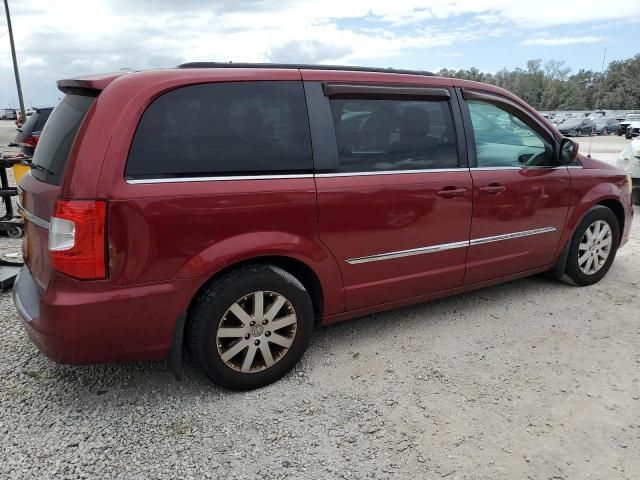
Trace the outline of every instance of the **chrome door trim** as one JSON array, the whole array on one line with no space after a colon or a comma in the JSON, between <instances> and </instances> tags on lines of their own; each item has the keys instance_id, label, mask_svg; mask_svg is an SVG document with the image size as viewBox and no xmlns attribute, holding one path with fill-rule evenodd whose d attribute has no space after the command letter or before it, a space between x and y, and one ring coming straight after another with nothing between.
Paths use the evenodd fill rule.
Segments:
<instances>
[{"instance_id":1,"label":"chrome door trim","mask_svg":"<svg viewBox=\"0 0 640 480\"><path fill-rule=\"evenodd\" d=\"M375 255L350 259L345 261L350 264L356 264L373 262L392 259L438 252L447 250L468 247L469 243L468 241L462 241L437 245L426 247L422 247L413 249L398 251Z\"/></svg>"},{"instance_id":2,"label":"chrome door trim","mask_svg":"<svg viewBox=\"0 0 640 480\"><path fill-rule=\"evenodd\" d=\"M223 176L183 177L169 177L145 179L125 179L126 183L131 184L151 184L174 183L204 182L211 181L256 180L292 179L313 178L314 174L284 174L282 175L245 175Z\"/></svg>"},{"instance_id":3,"label":"chrome door trim","mask_svg":"<svg viewBox=\"0 0 640 480\"><path fill-rule=\"evenodd\" d=\"M552 232L558 230L554 227L544 227L542 228L534 229L525 231L515 232L499 235L493 236L474 239L470 240L470 246L478 245L500 241L514 239L529 236L547 233Z\"/></svg>"},{"instance_id":4,"label":"chrome door trim","mask_svg":"<svg viewBox=\"0 0 640 480\"><path fill-rule=\"evenodd\" d=\"M50 223L42 219L33 214L24 208L18 200L17 207L19 212L24 218L26 220L36 225L49 230Z\"/></svg>"},{"instance_id":5,"label":"chrome door trim","mask_svg":"<svg viewBox=\"0 0 640 480\"><path fill-rule=\"evenodd\" d=\"M544 227L541 228L492 236L473 239L469 241L461 241L411 249L384 253L369 256L347 259L346 263L353 265L380 261L401 258L410 256L434 253L453 249L469 247L489 243L514 239L557 231L556 227Z\"/></svg>"}]
</instances>

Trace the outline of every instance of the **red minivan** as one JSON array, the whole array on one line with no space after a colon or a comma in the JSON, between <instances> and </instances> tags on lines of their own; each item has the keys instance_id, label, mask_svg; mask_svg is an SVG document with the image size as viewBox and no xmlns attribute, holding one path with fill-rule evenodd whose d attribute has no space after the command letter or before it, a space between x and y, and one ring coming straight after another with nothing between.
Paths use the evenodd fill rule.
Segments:
<instances>
[{"instance_id":1,"label":"red minivan","mask_svg":"<svg viewBox=\"0 0 640 480\"><path fill-rule=\"evenodd\" d=\"M316 326L545 272L583 286L595 283L608 272L618 248L627 241L632 217L629 179L616 167L579 155L576 146L531 107L505 90L484 84L433 76L425 72L321 66L194 63L171 69L91 76L58 81L64 97L49 118L35 153L32 171L20 183L20 208L27 222L24 250L25 265L14 288L14 301L32 340L52 360L67 364L166 359L178 377L186 350L212 381L230 389L251 389L271 383L291 369L302 356Z\"/></svg>"}]
</instances>

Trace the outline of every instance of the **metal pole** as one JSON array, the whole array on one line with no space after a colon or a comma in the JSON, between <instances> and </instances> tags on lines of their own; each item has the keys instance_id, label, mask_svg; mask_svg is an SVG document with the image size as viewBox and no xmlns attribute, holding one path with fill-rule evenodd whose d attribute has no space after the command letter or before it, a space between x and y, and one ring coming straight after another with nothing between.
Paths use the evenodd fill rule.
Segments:
<instances>
[{"instance_id":1,"label":"metal pole","mask_svg":"<svg viewBox=\"0 0 640 480\"><path fill-rule=\"evenodd\" d=\"M9 9L8 0L4 0L4 3L6 15L8 30L11 48L13 63L15 77L20 107L20 112L23 119L26 119L26 115L23 98L21 85L16 54L14 39L13 35Z\"/></svg>"}]
</instances>

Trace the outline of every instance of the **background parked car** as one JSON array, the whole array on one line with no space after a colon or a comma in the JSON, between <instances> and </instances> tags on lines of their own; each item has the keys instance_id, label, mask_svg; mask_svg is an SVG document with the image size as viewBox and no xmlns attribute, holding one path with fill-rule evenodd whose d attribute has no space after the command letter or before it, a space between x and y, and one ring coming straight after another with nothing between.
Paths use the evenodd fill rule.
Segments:
<instances>
[{"instance_id":1,"label":"background parked car","mask_svg":"<svg viewBox=\"0 0 640 480\"><path fill-rule=\"evenodd\" d=\"M640 205L640 138L635 138L626 149L619 154L617 161L618 167L625 171L632 178L632 195L634 203Z\"/></svg>"},{"instance_id":2,"label":"background parked car","mask_svg":"<svg viewBox=\"0 0 640 480\"><path fill-rule=\"evenodd\" d=\"M612 133L617 132L619 123L615 118L604 118L602 117L595 120L595 133L599 135L607 135Z\"/></svg>"},{"instance_id":3,"label":"background parked car","mask_svg":"<svg viewBox=\"0 0 640 480\"><path fill-rule=\"evenodd\" d=\"M618 137L624 135L628 137L626 138L631 138L631 136L627 136L627 131L631 124L635 123L634 127L640 127L640 114L627 114L624 119L620 123L617 133Z\"/></svg>"},{"instance_id":4,"label":"background parked car","mask_svg":"<svg viewBox=\"0 0 640 480\"><path fill-rule=\"evenodd\" d=\"M21 147L21 154L29 157L33 156L34 152L42 131L47 120L53 109L53 107L43 107L41 108L36 108L31 116L27 117L26 121L22 127L18 128L18 133L13 141Z\"/></svg>"},{"instance_id":5,"label":"background parked car","mask_svg":"<svg viewBox=\"0 0 640 480\"><path fill-rule=\"evenodd\" d=\"M632 120L628 127L627 128L625 134L625 138L630 139L640 136L640 115L638 119L639 120Z\"/></svg>"},{"instance_id":6,"label":"background parked car","mask_svg":"<svg viewBox=\"0 0 640 480\"><path fill-rule=\"evenodd\" d=\"M558 125L558 130L564 135L568 136L572 136L593 135L595 131L595 122L591 119L582 117L584 118L569 118L559 126Z\"/></svg>"},{"instance_id":7,"label":"background parked car","mask_svg":"<svg viewBox=\"0 0 640 480\"><path fill-rule=\"evenodd\" d=\"M3 109L1 110L0 111L0 119L15 120L16 118L16 110L14 109Z\"/></svg>"}]
</instances>

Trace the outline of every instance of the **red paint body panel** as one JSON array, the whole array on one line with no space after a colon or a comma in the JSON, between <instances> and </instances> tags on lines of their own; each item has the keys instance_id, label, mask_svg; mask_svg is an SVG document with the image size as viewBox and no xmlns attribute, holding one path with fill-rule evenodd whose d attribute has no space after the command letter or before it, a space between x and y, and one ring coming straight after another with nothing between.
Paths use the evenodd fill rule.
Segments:
<instances>
[{"instance_id":1,"label":"red paint body panel","mask_svg":"<svg viewBox=\"0 0 640 480\"><path fill-rule=\"evenodd\" d=\"M62 187L45 184L28 175L22 182L24 208L48 222L56 199L104 199L108 201L107 230L110 274L107 280L79 282L49 269L46 229L28 223L24 249L27 263L40 289L40 317L24 322L31 337L50 358L67 364L167 358L177 317L186 311L201 286L218 272L237 263L267 256L289 257L305 264L316 274L322 289L323 324L457 293L544 271L553 265L585 212L595 203L614 200L623 205L625 216L623 243L628 235L632 212L629 189L624 174L613 167L580 156L583 168L485 172L466 169L416 174L188 182L184 183L128 184L124 178L125 164L137 124L146 108L163 93L182 86L221 81L288 80L407 84L479 89L507 97L532 114L559 139L556 129L517 97L497 87L446 78L389 73L283 69L175 69L85 77L62 81L60 86L102 90L90 110L73 145ZM533 237L359 264L346 263L351 259L549 226L557 228L555 232ZM498 180L507 187L500 198L481 198L477 188ZM443 199L434 193L447 186L468 189L464 196Z\"/></svg>"},{"instance_id":2,"label":"red paint body panel","mask_svg":"<svg viewBox=\"0 0 640 480\"><path fill-rule=\"evenodd\" d=\"M584 168L569 169L571 180L572 207L570 209L561 244L565 244L571 237L571 235L591 206L604 201L611 201L618 202L622 205L624 212L624 225L621 234L621 247L628 241L633 215L633 205L631 199L631 192L625 173L610 164L579 155L579 159Z\"/></svg>"},{"instance_id":3,"label":"red paint body panel","mask_svg":"<svg viewBox=\"0 0 640 480\"><path fill-rule=\"evenodd\" d=\"M556 255L566 219L570 201L570 180L567 167L553 168L506 170L472 170L473 184L473 215L471 231L471 240L544 228L555 228L556 231L504 241L472 245L469 250L465 280L465 284L473 284L505 275L516 273L552 263ZM485 194L481 193L482 188L491 185L500 185L505 188L504 192Z\"/></svg>"},{"instance_id":4,"label":"red paint body panel","mask_svg":"<svg viewBox=\"0 0 640 480\"><path fill-rule=\"evenodd\" d=\"M340 273L330 253L317 239L316 194L313 178L280 180L252 180L154 184L150 185L125 185L127 190L134 198L109 201L109 242L111 281L118 286L186 278L199 278L202 284L214 274L231 265L252 258L274 255L293 258L310 266L322 283L327 313L335 313L345 308ZM188 303L181 307L186 310Z\"/></svg>"},{"instance_id":5,"label":"red paint body panel","mask_svg":"<svg viewBox=\"0 0 640 480\"><path fill-rule=\"evenodd\" d=\"M425 247L468 240L468 234L471 221L471 177L467 168L456 172L428 172L415 174L317 178L319 231L321 240L334 254L342 272L346 291L348 310L460 286L464 276L467 248L458 248L435 253L350 265L347 260L385 253ZM437 196L436 192L446 187L467 188L468 194L459 197L445 198Z\"/></svg>"},{"instance_id":6,"label":"red paint body panel","mask_svg":"<svg viewBox=\"0 0 640 480\"><path fill-rule=\"evenodd\" d=\"M53 361L68 364L83 364L115 361L158 360L166 358L170 347L176 318L183 310L183 305L188 304L194 291L200 286L198 280L174 280L169 282L139 285L119 288L107 281L78 281L54 272L48 288L43 292L40 302L40 317L24 323L35 344Z\"/></svg>"},{"instance_id":7,"label":"red paint body panel","mask_svg":"<svg viewBox=\"0 0 640 480\"><path fill-rule=\"evenodd\" d=\"M46 289L49 283L51 273L48 246L48 230L31 222L25 222L25 233L22 247L24 262L29 267L36 282L41 289ZM22 206L37 217L48 220L53 213L55 204L61 193L61 188L57 186L38 181L32 175L24 175L20 183L22 193L20 199Z\"/></svg>"}]
</instances>

